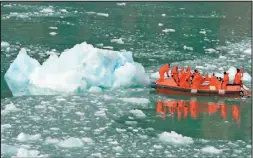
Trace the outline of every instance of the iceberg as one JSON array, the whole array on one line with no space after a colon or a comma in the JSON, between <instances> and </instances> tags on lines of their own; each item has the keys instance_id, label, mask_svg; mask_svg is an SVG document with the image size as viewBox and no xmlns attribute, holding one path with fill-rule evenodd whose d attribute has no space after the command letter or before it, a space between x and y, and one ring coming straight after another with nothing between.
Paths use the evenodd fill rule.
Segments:
<instances>
[{"instance_id":1,"label":"iceberg","mask_svg":"<svg viewBox=\"0 0 253 158\"><path fill-rule=\"evenodd\" d=\"M94 48L92 44L83 43L77 44L72 48L66 50L59 56L53 53L50 56L45 62L41 64L36 60L27 55L25 48L21 49L18 55L7 71L4 77L8 85L14 96L27 95L42 95L47 94L52 91L57 93L65 92L73 93L87 91L92 87L109 88L115 88L137 86L146 86L149 82L149 78L145 71L144 67L140 64L133 61L132 52L128 51L117 51Z\"/></svg>"}]
</instances>

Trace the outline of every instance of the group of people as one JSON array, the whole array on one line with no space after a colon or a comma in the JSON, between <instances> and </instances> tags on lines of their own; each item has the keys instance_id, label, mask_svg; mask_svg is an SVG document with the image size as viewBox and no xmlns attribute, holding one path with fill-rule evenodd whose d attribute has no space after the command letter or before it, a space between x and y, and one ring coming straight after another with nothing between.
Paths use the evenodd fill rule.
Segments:
<instances>
[{"instance_id":1,"label":"group of people","mask_svg":"<svg viewBox=\"0 0 253 158\"><path fill-rule=\"evenodd\" d=\"M203 84L205 81L209 81L209 86L215 88L212 90L222 89L226 89L227 84L229 84L229 73L225 72L224 71L224 76L223 78L219 77L216 77L214 73L211 77L208 76L208 72L205 76L202 76L198 70L194 70L193 74L191 71L191 68L188 66L185 71L182 67L179 73L178 66L179 65L175 65L173 69L171 71L171 76L179 87L186 88L198 89L202 83ZM170 64L168 63L159 68L159 73L160 77L158 81L163 81L165 73L169 77ZM241 84L241 80L243 76L243 71L239 69L237 69L237 74L236 72L233 84Z\"/></svg>"}]
</instances>

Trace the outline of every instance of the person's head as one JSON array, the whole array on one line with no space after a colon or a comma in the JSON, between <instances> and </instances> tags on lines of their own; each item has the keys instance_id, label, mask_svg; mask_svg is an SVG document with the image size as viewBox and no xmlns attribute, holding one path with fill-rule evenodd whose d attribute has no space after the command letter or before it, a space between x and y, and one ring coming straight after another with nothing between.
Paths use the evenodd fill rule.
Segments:
<instances>
[{"instance_id":1,"label":"person's head","mask_svg":"<svg viewBox=\"0 0 253 158\"><path fill-rule=\"evenodd\" d=\"M187 71L190 71L190 67L188 65L187 67Z\"/></svg>"},{"instance_id":2,"label":"person's head","mask_svg":"<svg viewBox=\"0 0 253 158\"><path fill-rule=\"evenodd\" d=\"M213 73L213 76L215 76L215 73Z\"/></svg>"},{"instance_id":3,"label":"person's head","mask_svg":"<svg viewBox=\"0 0 253 158\"><path fill-rule=\"evenodd\" d=\"M224 76L225 75L228 73L224 72Z\"/></svg>"},{"instance_id":4,"label":"person's head","mask_svg":"<svg viewBox=\"0 0 253 158\"><path fill-rule=\"evenodd\" d=\"M240 71L240 69L237 69L237 73L241 72Z\"/></svg>"},{"instance_id":5,"label":"person's head","mask_svg":"<svg viewBox=\"0 0 253 158\"><path fill-rule=\"evenodd\" d=\"M169 68L170 66L170 64L168 63Z\"/></svg>"},{"instance_id":6,"label":"person's head","mask_svg":"<svg viewBox=\"0 0 253 158\"><path fill-rule=\"evenodd\" d=\"M194 73L197 73L199 71L195 70L194 69Z\"/></svg>"}]
</instances>

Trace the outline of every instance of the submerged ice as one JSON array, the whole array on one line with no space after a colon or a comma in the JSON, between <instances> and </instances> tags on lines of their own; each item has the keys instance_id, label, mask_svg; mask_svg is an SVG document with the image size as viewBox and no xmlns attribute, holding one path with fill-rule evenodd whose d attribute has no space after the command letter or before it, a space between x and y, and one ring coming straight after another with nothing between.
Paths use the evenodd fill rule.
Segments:
<instances>
[{"instance_id":1,"label":"submerged ice","mask_svg":"<svg viewBox=\"0 0 253 158\"><path fill-rule=\"evenodd\" d=\"M27 55L26 49L22 48L14 61L10 66L4 77L8 85L14 96L21 95L39 94L44 93L48 90L52 90L58 92L78 92L87 90L91 88L94 89L99 89L93 87L108 88L113 88L137 86L144 86L149 83L149 79L145 72L144 67L140 64L133 61L132 52L124 51L114 51L95 48L91 45L85 42L75 45L73 48L66 50L59 56L53 53L50 56L42 65L36 60Z\"/></svg>"}]
</instances>

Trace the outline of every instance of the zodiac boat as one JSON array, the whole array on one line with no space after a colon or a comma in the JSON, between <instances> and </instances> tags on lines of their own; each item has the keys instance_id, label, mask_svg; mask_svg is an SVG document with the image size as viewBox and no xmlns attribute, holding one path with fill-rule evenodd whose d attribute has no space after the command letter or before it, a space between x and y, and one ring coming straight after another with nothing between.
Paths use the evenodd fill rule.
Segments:
<instances>
[{"instance_id":1,"label":"zodiac boat","mask_svg":"<svg viewBox=\"0 0 253 158\"><path fill-rule=\"evenodd\" d=\"M203 84L197 89L185 88L179 87L176 83L173 78L166 78L162 81L157 80L157 81L152 83L151 86L152 88L156 89L157 92L167 94L175 94L188 95L207 96L218 96L233 97L237 97L250 96L251 94L251 92L243 88L243 86L239 84L228 84L226 89L225 90L219 89L217 89L213 86L209 86L209 84L207 83Z\"/></svg>"}]
</instances>

